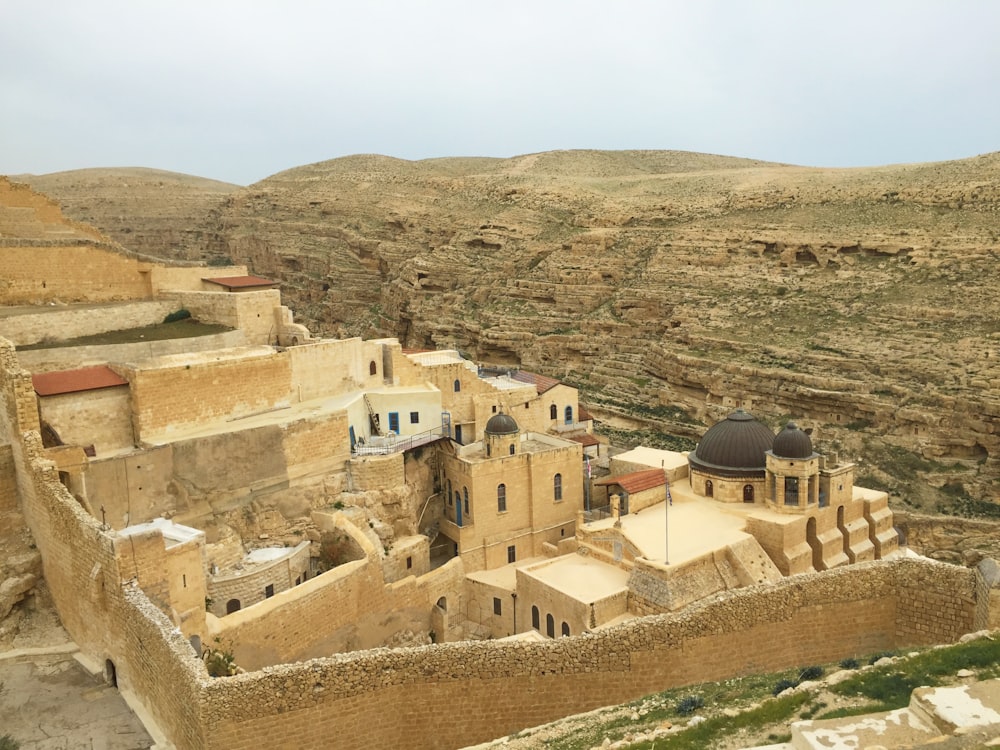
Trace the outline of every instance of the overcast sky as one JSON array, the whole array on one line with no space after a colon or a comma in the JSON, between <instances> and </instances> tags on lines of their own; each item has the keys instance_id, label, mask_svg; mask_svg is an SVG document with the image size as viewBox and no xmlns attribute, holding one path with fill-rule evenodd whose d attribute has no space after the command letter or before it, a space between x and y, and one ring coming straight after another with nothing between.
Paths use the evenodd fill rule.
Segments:
<instances>
[{"instance_id":1,"label":"overcast sky","mask_svg":"<svg viewBox=\"0 0 1000 750\"><path fill-rule=\"evenodd\" d=\"M448 156L508 156L557 149L681 149L819 166L853 166L961 158L1000 149L1000 3L993 0L789 0L557 1L421 0L328 2L241 0L0 0L0 174L43 173L88 167L145 166L247 184L281 170L349 154L378 153L408 159Z\"/></svg>"}]
</instances>

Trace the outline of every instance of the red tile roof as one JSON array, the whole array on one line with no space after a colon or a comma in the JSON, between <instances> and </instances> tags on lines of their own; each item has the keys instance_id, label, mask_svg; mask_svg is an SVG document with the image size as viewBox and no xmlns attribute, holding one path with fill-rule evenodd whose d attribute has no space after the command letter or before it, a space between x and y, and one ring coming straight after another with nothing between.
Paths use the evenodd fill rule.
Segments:
<instances>
[{"instance_id":1,"label":"red tile roof","mask_svg":"<svg viewBox=\"0 0 1000 750\"><path fill-rule=\"evenodd\" d=\"M578 422L593 421L593 416L581 405L578 410Z\"/></svg>"},{"instance_id":2,"label":"red tile roof","mask_svg":"<svg viewBox=\"0 0 1000 750\"><path fill-rule=\"evenodd\" d=\"M581 435L568 437L567 439L577 442L585 446L593 446L600 445L600 441L594 436L590 434L585 434Z\"/></svg>"},{"instance_id":3,"label":"red tile roof","mask_svg":"<svg viewBox=\"0 0 1000 750\"><path fill-rule=\"evenodd\" d=\"M73 370L34 374L32 378L34 389L39 396L47 396L86 391L119 386L128 385L128 381L122 378L104 365Z\"/></svg>"},{"instance_id":4,"label":"red tile roof","mask_svg":"<svg viewBox=\"0 0 1000 750\"><path fill-rule=\"evenodd\" d=\"M279 282L255 276L233 276L229 277L203 278L204 281L216 284L228 288L247 288L269 286L277 286Z\"/></svg>"},{"instance_id":5,"label":"red tile roof","mask_svg":"<svg viewBox=\"0 0 1000 750\"><path fill-rule=\"evenodd\" d=\"M595 485L605 486L616 484L630 494L664 485L666 481L664 470L655 468L613 477L607 477L594 481Z\"/></svg>"},{"instance_id":6,"label":"red tile roof","mask_svg":"<svg viewBox=\"0 0 1000 750\"><path fill-rule=\"evenodd\" d=\"M535 385L538 393L541 394L555 386L561 384L560 381L549 377L521 370L512 375L512 379L522 382Z\"/></svg>"}]
</instances>

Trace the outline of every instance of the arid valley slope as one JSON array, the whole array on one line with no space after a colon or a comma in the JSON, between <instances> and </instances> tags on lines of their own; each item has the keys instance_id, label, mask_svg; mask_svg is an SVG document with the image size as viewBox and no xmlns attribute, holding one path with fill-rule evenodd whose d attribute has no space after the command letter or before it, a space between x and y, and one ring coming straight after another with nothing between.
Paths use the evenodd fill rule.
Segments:
<instances>
[{"instance_id":1,"label":"arid valley slope","mask_svg":"<svg viewBox=\"0 0 1000 750\"><path fill-rule=\"evenodd\" d=\"M928 509L988 513L1000 498L1000 152L952 162L851 169L821 169L670 151L557 151L505 159L455 158L411 162L380 156L353 156L287 170L245 188L151 169L92 170L13 178L57 199L68 216L94 225L131 250L159 257L247 263L255 273L281 280L283 295L300 320L324 335L396 336L408 347L454 347L476 360L538 371L576 384L597 419L624 438L688 445L735 406L744 406L775 428L788 417L811 429L819 450L859 462L859 483L890 490L896 503Z\"/></svg>"}]
</instances>

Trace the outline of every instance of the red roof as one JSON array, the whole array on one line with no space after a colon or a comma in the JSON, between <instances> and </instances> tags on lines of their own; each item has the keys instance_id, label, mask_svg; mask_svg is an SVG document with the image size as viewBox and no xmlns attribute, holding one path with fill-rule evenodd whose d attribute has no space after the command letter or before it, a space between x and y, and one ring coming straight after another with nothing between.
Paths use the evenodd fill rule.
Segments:
<instances>
[{"instance_id":1,"label":"red roof","mask_svg":"<svg viewBox=\"0 0 1000 750\"><path fill-rule=\"evenodd\" d=\"M568 437L567 439L577 442L585 446L599 446L600 442L596 437L591 434L585 434L581 435Z\"/></svg>"},{"instance_id":2,"label":"red roof","mask_svg":"<svg viewBox=\"0 0 1000 750\"><path fill-rule=\"evenodd\" d=\"M128 381L122 378L104 365L73 370L33 374L32 379L35 392L40 396L48 396L128 385Z\"/></svg>"},{"instance_id":3,"label":"red roof","mask_svg":"<svg viewBox=\"0 0 1000 750\"><path fill-rule=\"evenodd\" d=\"M593 421L593 417L581 404L578 409L578 422Z\"/></svg>"},{"instance_id":4,"label":"red roof","mask_svg":"<svg viewBox=\"0 0 1000 750\"><path fill-rule=\"evenodd\" d=\"M535 385L538 393L541 394L555 386L561 384L558 380L545 376L521 370L519 370L512 375L512 379L522 382Z\"/></svg>"},{"instance_id":5,"label":"red roof","mask_svg":"<svg viewBox=\"0 0 1000 750\"><path fill-rule=\"evenodd\" d=\"M277 286L279 282L255 276L234 276L230 277L203 278L204 281L220 285L227 288L246 288L270 286Z\"/></svg>"},{"instance_id":6,"label":"red roof","mask_svg":"<svg viewBox=\"0 0 1000 750\"><path fill-rule=\"evenodd\" d=\"M664 485L666 481L664 470L655 468L613 477L607 477L594 481L595 485L605 486L616 484L630 494Z\"/></svg>"}]
</instances>

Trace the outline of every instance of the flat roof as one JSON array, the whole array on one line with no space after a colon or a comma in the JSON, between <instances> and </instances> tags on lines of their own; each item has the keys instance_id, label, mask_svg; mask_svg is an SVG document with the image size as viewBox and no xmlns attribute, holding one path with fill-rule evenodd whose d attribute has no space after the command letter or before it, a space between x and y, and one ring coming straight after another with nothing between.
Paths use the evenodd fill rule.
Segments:
<instances>
[{"instance_id":1,"label":"flat roof","mask_svg":"<svg viewBox=\"0 0 1000 750\"><path fill-rule=\"evenodd\" d=\"M522 572L579 601L590 604L626 590L629 572L616 566L578 554L568 554L529 568L524 568Z\"/></svg>"},{"instance_id":2,"label":"flat roof","mask_svg":"<svg viewBox=\"0 0 1000 750\"><path fill-rule=\"evenodd\" d=\"M75 392L80 392L127 385L128 381L121 377L105 365L62 371L32 374L32 380L35 392L40 396L49 396Z\"/></svg>"},{"instance_id":3,"label":"flat roof","mask_svg":"<svg viewBox=\"0 0 1000 750\"><path fill-rule=\"evenodd\" d=\"M209 278L203 277L203 281L216 284L228 288L234 288L271 287L280 285L278 281L269 280L261 277L246 275L248 276L215 277Z\"/></svg>"},{"instance_id":4,"label":"flat roof","mask_svg":"<svg viewBox=\"0 0 1000 750\"><path fill-rule=\"evenodd\" d=\"M118 531L118 536L127 537L136 534L140 534L156 530L160 531L165 541L165 546L169 548L204 536L204 532L194 528L182 525L161 517L148 522L132 525Z\"/></svg>"},{"instance_id":5,"label":"flat roof","mask_svg":"<svg viewBox=\"0 0 1000 750\"><path fill-rule=\"evenodd\" d=\"M614 460L647 465L654 468L671 469L679 468L688 464L688 454L680 452L639 446L631 450L615 455Z\"/></svg>"}]
</instances>

